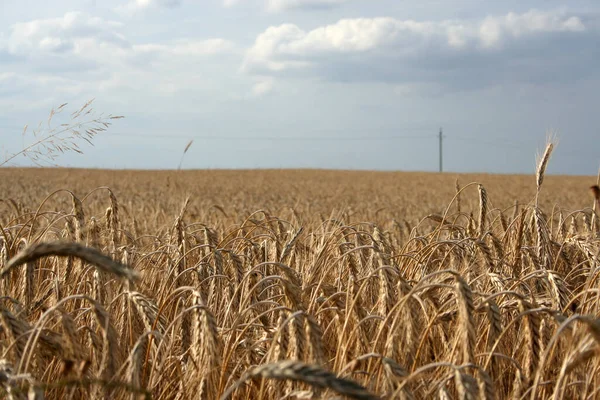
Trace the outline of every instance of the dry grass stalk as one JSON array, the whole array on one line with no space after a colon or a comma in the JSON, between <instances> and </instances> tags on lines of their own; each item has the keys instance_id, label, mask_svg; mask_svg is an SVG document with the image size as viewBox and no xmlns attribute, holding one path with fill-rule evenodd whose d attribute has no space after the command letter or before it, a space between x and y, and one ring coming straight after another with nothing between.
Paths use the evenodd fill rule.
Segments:
<instances>
[{"instance_id":1,"label":"dry grass stalk","mask_svg":"<svg viewBox=\"0 0 600 400\"><path fill-rule=\"evenodd\" d=\"M91 140L98 134L104 131L111 125L113 120L123 118L123 116L102 115L96 116L92 106L93 99L84 104L79 110L71 114L71 118L55 127L52 126L52 120L64 111L67 103L52 109L45 124L39 123L36 129L32 129L33 140L29 145L24 145L23 149L13 154L6 155L3 162L0 162L0 167L10 165L10 162L18 156L25 156L37 166L53 165L60 154L67 152L83 153L77 143L82 140L91 144ZM25 125L22 135L28 135L28 125Z\"/></svg>"}]
</instances>

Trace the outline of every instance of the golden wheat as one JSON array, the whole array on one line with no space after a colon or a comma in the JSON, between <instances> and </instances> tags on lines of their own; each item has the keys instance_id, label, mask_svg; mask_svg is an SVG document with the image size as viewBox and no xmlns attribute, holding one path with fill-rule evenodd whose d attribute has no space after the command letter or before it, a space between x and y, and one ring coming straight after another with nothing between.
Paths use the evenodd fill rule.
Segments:
<instances>
[{"instance_id":1,"label":"golden wheat","mask_svg":"<svg viewBox=\"0 0 600 400\"><path fill-rule=\"evenodd\" d=\"M62 170L0 170L0 187L5 194L0 215L0 391L6 398L49 398L179 399L328 398L335 396L364 399L479 398L595 398L599 391L600 299L598 295L600 246L595 215L600 189L587 193L590 178L555 177L544 174L553 147L549 144L539 162L534 186L531 177L460 176L471 183L461 187L455 177L444 175L302 171L107 172Z\"/></svg>"}]
</instances>

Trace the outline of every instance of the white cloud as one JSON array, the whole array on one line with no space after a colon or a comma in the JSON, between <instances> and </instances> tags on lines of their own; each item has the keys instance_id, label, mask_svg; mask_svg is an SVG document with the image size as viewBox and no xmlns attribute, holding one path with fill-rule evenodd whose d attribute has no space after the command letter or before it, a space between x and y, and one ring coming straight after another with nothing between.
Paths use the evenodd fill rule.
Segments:
<instances>
[{"instance_id":1,"label":"white cloud","mask_svg":"<svg viewBox=\"0 0 600 400\"><path fill-rule=\"evenodd\" d=\"M148 54L149 53L182 56L196 56L211 55L223 53L229 53L234 51L236 47L234 43L228 40L220 38L216 38L212 39L198 40L193 39L185 40L178 40L168 44L153 44L135 45L132 49L136 52Z\"/></svg>"},{"instance_id":2,"label":"white cloud","mask_svg":"<svg viewBox=\"0 0 600 400\"><path fill-rule=\"evenodd\" d=\"M274 88L274 80L272 79L265 79L255 84L252 89L252 95L255 97L261 97L267 94L273 90Z\"/></svg>"},{"instance_id":3,"label":"white cloud","mask_svg":"<svg viewBox=\"0 0 600 400\"><path fill-rule=\"evenodd\" d=\"M327 8L333 7L341 5L350 1L351 0L266 0L266 6L267 10L273 12L279 12L297 9L304 9Z\"/></svg>"},{"instance_id":4,"label":"white cloud","mask_svg":"<svg viewBox=\"0 0 600 400\"><path fill-rule=\"evenodd\" d=\"M41 68L49 55L59 57L63 56L75 61L79 59L93 60L102 63L122 63L142 57L147 60L147 56L203 56L234 52L236 48L235 44L228 40L220 38L200 39L193 38L173 40L163 43L132 44L122 32L123 24L119 22L106 20L78 12L68 12L62 18L43 19L14 24L6 40L5 46L9 54L16 56L36 58L42 60Z\"/></svg>"},{"instance_id":5,"label":"white cloud","mask_svg":"<svg viewBox=\"0 0 600 400\"><path fill-rule=\"evenodd\" d=\"M243 1L241 0L223 0L223 5L226 7L232 7L237 5L241 3Z\"/></svg>"},{"instance_id":6,"label":"white cloud","mask_svg":"<svg viewBox=\"0 0 600 400\"><path fill-rule=\"evenodd\" d=\"M265 9L269 12L275 13L296 10L303 10L326 9L340 6L351 1L352 0L261 0L264 4ZM229 8L241 4L244 0L223 0L223 5Z\"/></svg>"},{"instance_id":7,"label":"white cloud","mask_svg":"<svg viewBox=\"0 0 600 400\"><path fill-rule=\"evenodd\" d=\"M575 16L567 16L560 14L534 11L530 11L520 15L514 13L510 13L503 17L486 17L481 24L478 32L480 41L484 46L489 47L499 45L503 41L521 37L537 33L560 32L577 32L584 31L585 27L581 19Z\"/></svg>"},{"instance_id":8,"label":"white cloud","mask_svg":"<svg viewBox=\"0 0 600 400\"><path fill-rule=\"evenodd\" d=\"M128 44L123 35L119 33L119 28L123 25L119 22L106 20L80 12L69 12L59 18L41 19L12 25L10 33L6 41L8 52L15 55L57 53L67 52L76 50L79 41L91 40L117 47L127 47Z\"/></svg>"},{"instance_id":9,"label":"white cloud","mask_svg":"<svg viewBox=\"0 0 600 400\"><path fill-rule=\"evenodd\" d=\"M233 42L222 38L183 38L167 40L156 43L133 43L122 23L91 16L85 13L69 12L62 17L35 20L12 25L7 32L0 34L0 56L3 68L0 78L1 87L0 98L13 99L16 105L25 96L59 97L64 100L64 96L85 97L101 95L106 97L112 94L124 92L136 97L143 93L155 93L173 95L180 91L199 92L213 89L217 84L211 76L211 68L222 69L221 64L229 63L234 72L241 53ZM226 58L231 56L239 58L235 60ZM117 99L124 97L115 95Z\"/></svg>"},{"instance_id":10,"label":"white cloud","mask_svg":"<svg viewBox=\"0 0 600 400\"><path fill-rule=\"evenodd\" d=\"M154 8L174 8L179 6L182 4L182 0L131 0L130 2L116 7L115 10L118 13L125 16L131 16L141 11L142 11Z\"/></svg>"},{"instance_id":11,"label":"white cloud","mask_svg":"<svg viewBox=\"0 0 600 400\"><path fill-rule=\"evenodd\" d=\"M146 8L151 6L162 7L166 7L170 8L175 7L181 5L182 1L183 0L135 0L135 4L140 8Z\"/></svg>"},{"instance_id":12,"label":"white cloud","mask_svg":"<svg viewBox=\"0 0 600 400\"><path fill-rule=\"evenodd\" d=\"M491 79L495 67L497 74L507 74L502 79L508 79L513 71L502 71L502 65L515 69L522 68L523 72L517 71L517 77L535 73L534 68L550 54L556 53L556 58L568 60L574 43L564 41L573 41L580 46L590 45L584 39L592 37L600 39L598 32L587 27L584 18L562 12L546 12L534 10L521 14L510 13L503 16L490 16L478 21L424 21L402 20L388 17L343 19L334 24L306 31L293 24L287 24L270 27L257 36L254 44L246 53L242 68L245 72L261 75L315 75L325 79L348 81L374 80L424 83L438 80L442 81L459 77L474 81ZM561 68L561 63L554 63L555 68ZM539 71L539 76L544 76L547 71ZM494 68L490 69L490 62L495 62Z\"/></svg>"},{"instance_id":13,"label":"white cloud","mask_svg":"<svg viewBox=\"0 0 600 400\"><path fill-rule=\"evenodd\" d=\"M277 56L283 51L282 48L290 44L296 43L306 37L306 33L296 26L292 24L285 24L275 27L270 27L263 33L258 36L253 47L247 52L243 66L243 70L252 70L257 67L266 69L272 71L280 71L295 67L304 67L310 65L305 62L298 62L289 58L281 59Z\"/></svg>"}]
</instances>

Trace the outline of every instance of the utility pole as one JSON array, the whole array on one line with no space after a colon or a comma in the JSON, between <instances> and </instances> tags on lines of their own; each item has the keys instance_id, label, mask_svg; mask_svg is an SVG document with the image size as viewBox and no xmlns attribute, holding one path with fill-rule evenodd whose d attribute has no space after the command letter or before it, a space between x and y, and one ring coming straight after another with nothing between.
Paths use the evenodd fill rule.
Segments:
<instances>
[{"instance_id":1,"label":"utility pole","mask_svg":"<svg viewBox=\"0 0 600 400\"><path fill-rule=\"evenodd\" d=\"M440 126L439 135L439 171L440 173L443 172L443 148L442 144L443 138L443 132L441 127Z\"/></svg>"}]
</instances>

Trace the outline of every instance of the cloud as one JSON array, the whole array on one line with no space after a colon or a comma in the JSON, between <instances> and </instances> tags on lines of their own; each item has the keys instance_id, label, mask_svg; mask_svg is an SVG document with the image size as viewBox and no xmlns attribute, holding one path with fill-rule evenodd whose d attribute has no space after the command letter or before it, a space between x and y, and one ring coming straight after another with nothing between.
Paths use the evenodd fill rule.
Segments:
<instances>
[{"instance_id":1,"label":"cloud","mask_svg":"<svg viewBox=\"0 0 600 400\"><path fill-rule=\"evenodd\" d=\"M201 39L193 38L179 39L161 43L132 44L121 31L123 27L122 23L103 19L79 12L68 12L62 18L42 19L14 24L4 43L5 52L10 56L20 59L32 58L41 61L40 66L51 64L53 60L61 61L67 69L64 59L68 58L73 65L87 60L103 64L121 64L140 60L149 61L151 57L172 56L203 56L234 52L237 48L233 42L220 38Z\"/></svg>"},{"instance_id":2,"label":"cloud","mask_svg":"<svg viewBox=\"0 0 600 400\"><path fill-rule=\"evenodd\" d=\"M120 101L126 97L115 93L127 93L134 98L144 93L173 95L181 91L198 92L212 89L218 84L210 77L214 69L222 70L224 65L229 64L233 74L242 51L232 42L223 38L181 38L148 43L134 43L128 35L123 23L91 16L80 12L69 12L58 18L40 19L14 24L6 32L0 33L0 62L4 67L0 76L0 100L22 105L28 97L46 98L85 97L100 95Z\"/></svg>"},{"instance_id":3,"label":"cloud","mask_svg":"<svg viewBox=\"0 0 600 400\"><path fill-rule=\"evenodd\" d=\"M235 6L241 3L243 1L241 0L223 0L223 6L228 8L231 7Z\"/></svg>"},{"instance_id":4,"label":"cloud","mask_svg":"<svg viewBox=\"0 0 600 400\"><path fill-rule=\"evenodd\" d=\"M265 9L269 12L275 13L296 10L304 10L331 9L342 5L351 1L352 0L263 0ZM223 0L223 5L229 8L241 4L244 0Z\"/></svg>"},{"instance_id":5,"label":"cloud","mask_svg":"<svg viewBox=\"0 0 600 400\"><path fill-rule=\"evenodd\" d=\"M490 17L485 18L479 27L478 38L484 47L495 47L512 38L517 38L537 33L566 32L580 32L585 30L585 26L579 17L575 16L567 16L563 14L548 13L533 11L520 15L510 13L503 17L498 18Z\"/></svg>"},{"instance_id":6,"label":"cloud","mask_svg":"<svg viewBox=\"0 0 600 400\"><path fill-rule=\"evenodd\" d=\"M183 0L135 0L134 2L138 8L146 8L151 6L173 8L181 5L182 1Z\"/></svg>"},{"instance_id":7,"label":"cloud","mask_svg":"<svg viewBox=\"0 0 600 400\"><path fill-rule=\"evenodd\" d=\"M273 12L279 12L293 10L300 10L323 9L339 6L350 1L351 0L266 0L266 6L267 10Z\"/></svg>"},{"instance_id":8,"label":"cloud","mask_svg":"<svg viewBox=\"0 0 600 400\"><path fill-rule=\"evenodd\" d=\"M261 97L273 91L274 87L274 80L272 79L265 79L255 84L252 89L252 93L253 97Z\"/></svg>"},{"instance_id":9,"label":"cloud","mask_svg":"<svg viewBox=\"0 0 600 400\"><path fill-rule=\"evenodd\" d=\"M213 38L215 39L195 40L194 39L184 40L180 39L168 44L152 44L138 45L134 46L134 51L141 53L149 53L170 55L177 56L195 56L212 55L222 53L228 53L232 52L236 49L236 45L232 42L228 40L220 38Z\"/></svg>"},{"instance_id":10,"label":"cloud","mask_svg":"<svg viewBox=\"0 0 600 400\"><path fill-rule=\"evenodd\" d=\"M155 8L167 8L172 9L181 6L183 0L131 0L130 2L116 7L115 10L118 14L125 16L132 16L138 12Z\"/></svg>"},{"instance_id":11,"label":"cloud","mask_svg":"<svg viewBox=\"0 0 600 400\"><path fill-rule=\"evenodd\" d=\"M9 53L14 55L35 54L41 55L52 54L59 54L69 52L77 52L79 44L86 41L96 41L100 43L123 48L129 46L123 35L118 31L122 24L115 21L105 20L80 12L69 12L59 18L41 19L12 25L10 33L6 40L6 47Z\"/></svg>"},{"instance_id":12,"label":"cloud","mask_svg":"<svg viewBox=\"0 0 600 400\"><path fill-rule=\"evenodd\" d=\"M400 83L437 83L449 86L469 86L475 88L499 82L526 80L540 82L578 77L573 70L580 72L585 61L581 59L581 53L597 59L598 53L596 44L600 37L596 22L591 16L578 16L559 11L531 11L521 14L511 13L501 16L490 16L478 21L447 20L443 21L418 21L389 18L369 18L343 19L334 24L306 31L293 24L286 24L270 27L258 35L252 47L247 50L242 66L243 72L265 76L311 76L334 81L376 81ZM590 63L587 72L591 74L594 63Z\"/></svg>"}]
</instances>

